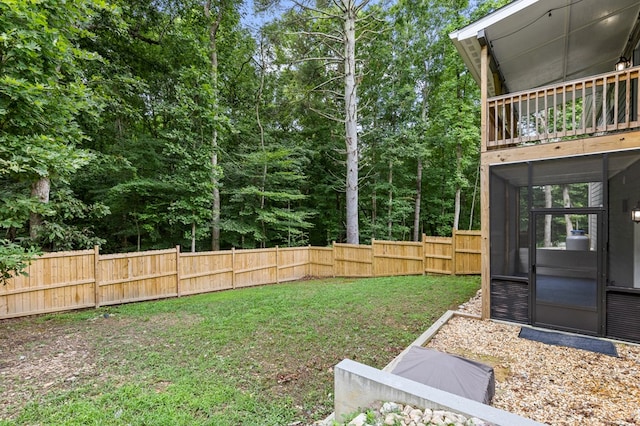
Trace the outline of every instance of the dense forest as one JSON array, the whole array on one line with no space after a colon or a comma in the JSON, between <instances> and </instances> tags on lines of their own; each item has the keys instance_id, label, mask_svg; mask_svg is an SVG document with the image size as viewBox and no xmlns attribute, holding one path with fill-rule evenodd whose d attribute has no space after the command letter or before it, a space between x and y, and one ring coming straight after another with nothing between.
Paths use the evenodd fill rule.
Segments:
<instances>
[{"instance_id":1,"label":"dense forest","mask_svg":"<svg viewBox=\"0 0 640 426\"><path fill-rule=\"evenodd\" d=\"M448 236L453 228L478 228L479 90L448 38L449 33L498 7L507 1L399 0L391 3L347 0L279 3L265 0L245 4L240 0L3 0L0 9L0 258L21 252L72 250L100 246L105 253L183 246L183 251L281 246L326 245L333 241L366 242L375 239L412 240L423 234Z\"/></svg>"}]
</instances>

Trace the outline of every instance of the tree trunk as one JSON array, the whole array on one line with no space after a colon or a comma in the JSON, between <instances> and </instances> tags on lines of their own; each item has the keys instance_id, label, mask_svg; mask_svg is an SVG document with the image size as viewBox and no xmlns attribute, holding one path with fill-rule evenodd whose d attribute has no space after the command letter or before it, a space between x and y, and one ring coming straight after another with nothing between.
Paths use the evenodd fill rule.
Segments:
<instances>
[{"instance_id":1,"label":"tree trunk","mask_svg":"<svg viewBox=\"0 0 640 426\"><path fill-rule=\"evenodd\" d=\"M216 251L220 249L220 199L219 184L217 175L218 163L218 135L217 128L214 128L212 133L211 148L212 182L213 187L212 196L212 240L211 242L212 250ZM217 33L223 16L224 4L222 0L218 6L218 12L215 20L210 22L209 33L210 67L210 73L211 81L214 93L214 109L218 109L218 68L217 45ZM212 0L207 0L204 5L204 12L207 19L211 19L211 12Z\"/></svg>"},{"instance_id":2,"label":"tree trunk","mask_svg":"<svg viewBox=\"0 0 640 426\"><path fill-rule=\"evenodd\" d=\"M219 184L217 176L218 158L217 153L215 150L212 155L212 165L214 169L212 180L213 185L212 198L212 250L216 251L220 249L220 213L221 205L219 188ZM217 131L214 131L214 136L212 145L212 149L217 150Z\"/></svg>"},{"instance_id":3,"label":"tree trunk","mask_svg":"<svg viewBox=\"0 0 640 426\"><path fill-rule=\"evenodd\" d=\"M261 61L260 66L260 80L257 96L255 110L257 123L259 128L260 144L263 155L263 167L261 181L260 209L264 210L266 202L265 192L266 190L266 183L268 171L268 167L266 159L266 152L264 130L261 120L260 109L264 87L265 74L266 70L266 64L264 58L264 46L261 39L260 48L260 57ZM266 225L264 220L261 220L262 235L261 247L266 248Z\"/></svg>"},{"instance_id":4,"label":"tree trunk","mask_svg":"<svg viewBox=\"0 0 640 426\"><path fill-rule=\"evenodd\" d=\"M416 184L416 194L414 216L414 227L413 240L416 242L420 241L420 219L421 209L422 187L422 178L423 168L422 153L418 151L417 161ZM423 87L422 92L421 121L426 125L428 125L429 102L431 87L427 78ZM430 64L428 60L424 60L425 76L429 76Z\"/></svg>"},{"instance_id":5,"label":"tree trunk","mask_svg":"<svg viewBox=\"0 0 640 426\"><path fill-rule=\"evenodd\" d=\"M462 154L462 145L459 138L456 145L456 188L454 212L454 219L453 230L459 230L459 223L461 208L461 196L462 182L461 178L462 174L461 166ZM456 80L458 105L458 116L462 115L461 107L460 106L464 96L464 89L461 83L461 75L462 71L456 66Z\"/></svg>"},{"instance_id":6,"label":"tree trunk","mask_svg":"<svg viewBox=\"0 0 640 426\"><path fill-rule=\"evenodd\" d=\"M136 220L135 222L136 226L136 234L137 232L136 247L138 252L141 251L141 235L139 223L137 219Z\"/></svg>"},{"instance_id":7,"label":"tree trunk","mask_svg":"<svg viewBox=\"0 0 640 426\"><path fill-rule=\"evenodd\" d=\"M461 207L461 188L458 186L456 190L455 197L454 214L454 218L453 229L458 231L459 227L459 222Z\"/></svg>"},{"instance_id":8,"label":"tree trunk","mask_svg":"<svg viewBox=\"0 0 640 426\"><path fill-rule=\"evenodd\" d=\"M422 176L423 166L422 159L418 158L417 170L416 177L416 194L415 201L414 218L414 222L413 241L417 242L419 241L420 233L419 225L420 223L421 201L422 185Z\"/></svg>"},{"instance_id":9,"label":"tree trunk","mask_svg":"<svg viewBox=\"0 0 640 426\"><path fill-rule=\"evenodd\" d=\"M42 177L31 185L31 197L36 199L40 202L45 204L49 202L50 188L50 179L47 177ZM30 238L35 240L38 236L39 227L43 224L42 215L36 212L30 212L29 230Z\"/></svg>"},{"instance_id":10,"label":"tree trunk","mask_svg":"<svg viewBox=\"0 0 640 426\"><path fill-rule=\"evenodd\" d=\"M388 234L387 239L392 241L392 234L393 222L392 218L393 210L393 161L390 160L389 163L388 186L389 184L388 197L387 222Z\"/></svg>"},{"instance_id":11,"label":"tree trunk","mask_svg":"<svg viewBox=\"0 0 640 426\"><path fill-rule=\"evenodd\" d=\"M191 236L191 252L194 253L196 252L196 223L194 222L192 223Z\"/></svg>"},{"instance_id":12,"label":"tree trunk","mask_svg":"<svg viewBox=\"0 0 640 426\"><path fill-rule=\"evenodd\" d=\"M357 122L357 88L355 76L356 71L355 50L356 37L355 37L356 11L351 0L342 0L344 15L344 66L345 74L344 78L345 112L345 137L347 154L346 193L346 238L348 244L359 244L358 206L358 145Z\"/></svg>"},{"instance_id":13,"label":"tree trunk","mask_svg":"<svg viewBox=\"0 0 640 426\"><path fill-rule=\"evenodd\" d=\"M377 211L377 196L376 185L377 183L374 179L371 200L372 205L371 224L371 236L374 240L377 236L376 233Z\"/></svg>"},{"instance_id":14,"label":"tree trunk","mask_svg":"<svg viewBox=\"0 0 640 426\"><path fill-rule=\"evenodd\" d=\"M567 185L563 185L563 204L565 208L567 208L571 207L571 201L569 191L569 186ZM567 236L571 235L571 231L574 229L573 226L570 215L565 215L566 233Z\"/></svg>"},{"instance_id":15,"label":"tree trunk","mask_svg":"<svg viewBox=\"0 0 640 426\"><path fill-rule=\"evenodd\" d=\"M459 223L461 208L461 182L460 177L462 174L461 168L462 150L462 145L458 142L456 149L456 189L455 198L454 213L454 217L453 230L459 230Z\"/></svg>"}]
</instances>

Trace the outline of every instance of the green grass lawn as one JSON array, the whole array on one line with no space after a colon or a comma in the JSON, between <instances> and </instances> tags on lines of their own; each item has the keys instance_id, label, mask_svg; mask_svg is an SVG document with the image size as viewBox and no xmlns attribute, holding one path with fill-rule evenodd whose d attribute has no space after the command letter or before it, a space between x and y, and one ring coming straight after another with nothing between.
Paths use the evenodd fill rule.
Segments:
<instances>
[{"instance_id":1,"label":"green grass lawn","mask_svg":"<svg viewBox=\"0 0 640 426\"><path fill-rule=\"evenodd\" d=\"M346 357L381 369L446 311L469 299L480 287L479 277L425 277L419 276L354 280L346 279L315 280L213 293L202 295L0 322L0 419L0 424L157 425L285 425L298 421L308 424L333 412L333 366Z\"/></svg>"}]
</instances>

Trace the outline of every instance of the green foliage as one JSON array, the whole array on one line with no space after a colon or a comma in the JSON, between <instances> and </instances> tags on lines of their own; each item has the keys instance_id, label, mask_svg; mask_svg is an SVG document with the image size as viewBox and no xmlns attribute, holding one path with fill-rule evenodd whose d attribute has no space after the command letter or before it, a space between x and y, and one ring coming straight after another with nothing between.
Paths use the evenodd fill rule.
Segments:
<instances>
[{"instance_id":1,"label":"green foliage","mask_svg":"<svg viewBox=\"0 0 640 426\"><path fill-rule=\"evenodd\" d=\"M7 280L18 275L27 276L26 269L31 261L41 253L33 247L25 248L17 244L5 239L0 239L0 281L3 285L7 285Z\"/></svg>"},{"instance_id":2,"label":"green foliage","mask_svg":"<svg viewBox=\"0 0 640 426\"><path fill-rule=\"evenodd\" d=\"M217 74L212 72L209 28L216 14L206 18L201 2L186 0L171 2L141 2L128 0L59 2L9 0L0 4L0 230L11 242L27 239L33 217L41 218L36 241L46 250L81 248L100 243L103 253L194 245L199 250L211 248L212 198L216 189L222 193L222 247L258 247L313 244L318 246L345 239L345 197L344 124L328 118L343 115L340 46L318 38L319 33L336 34L341 22L320 18L318 11L291 9L253 34L241 26L238 2L211 2L214 12L224 7L216 38ZM419 232L447 236L453 227L456 193L461 193L460 227L479 226L478 201L474 202L479 154L479 90L448 39L448 32L500 6L504 1L460 2L403 0L393 5L370 4L361 13L367 24L358 28L359 145L361 238L409 239L413 233L418 165L423 166ZM51 181L50 202L33 199L31 185L41 179ZM262 1L260 9L274 2ZM215 155L220 165L211 165Z\"/></svg>"},{"instance_id":3,"label":"green foliage","mask_svg":"<svg viewBox=\"0 0 640 426\"><path fill-rule=\"evenodd\" d=\"M364 209L368 214L370 235L377 238L406 239L412 232L415 209L417 168L419 161L423 166L421 186L420 231L433 235L450 235L454 220L456 191L461 193L461 225L471 221L476 228L479 224L478 202L472 206L479 160L479 90L448 37L449 32L468 23L473 10L468 2L449 2L437 0L422 2L402 0L386 11L389 24L380 35L365 46L367 72L363 78L361 94L365 107L361 112L365 128L362 136L366 178L362 185ZM489 6L486 2L478 5L486 11Z\"/></svg>"},{"instance_id":4,"label":"green foliage","mask_svg":"<svg viewBox=\"0 0 640 426\"><path fill-rule=\"evenodd\" d=\"M63 213L55 211L55 207L31 198L30 185L43 178L57 184L64 184L72 174L90 162L92 155L87 151L78 147L86 138L77 119L81 116L94 116L100 112L101 105L93 93L83 72L83 63L99 61L99 56L76 45L81 38L91 36L87 29L96 11L107 7L103 1L64 2L26 1L9 1L0 4L0 170L0 180L6 190L0 191L0 227L6 230L12 240L20 236L20 231L28 231L26 224L30 216L46 216L50 218ZM65 238L58 231L48 234L48 239ZM61 225L49 222L54 228Z\"/></svg>"},{"instance_id":5,"label":"green foliage","mask_svg":"<svg viewBox=\"0 0 640 426\"><path fill-rule=\"evenodd\" d=\"M96 236L93 224L100 221L110 213L109 208L99 201L89 206L80 200L67 188L62 188L53 191L50 204L50 213L45 215L45 219L39 230L37 241L39 246L52 251L58 251L88 249L92 248L96 245L103 245L105 240Z\"/></svg>"},{"instance_id":6,"label":"green foliage","mask_svg":"<svg viewBox=\"0 0 640 426\"><path fill-rule=\"evenodd\" d=\"M75 43L78 38L89 35L85 29L93 14L93 8L101 6L99 2L57 2L49 4L42 1L7 1L0 4L0 36L2 60L0 66L0 162L7 173L18 175L26 174L29 178L56 175L66 176L87 162L87 153L73 147L84 138L76 120L79 114L97 114L99 108L85 82L79 65L80 61L97 60L97 56L89 52L76 48Z\"/></svg>"}]
</instances>

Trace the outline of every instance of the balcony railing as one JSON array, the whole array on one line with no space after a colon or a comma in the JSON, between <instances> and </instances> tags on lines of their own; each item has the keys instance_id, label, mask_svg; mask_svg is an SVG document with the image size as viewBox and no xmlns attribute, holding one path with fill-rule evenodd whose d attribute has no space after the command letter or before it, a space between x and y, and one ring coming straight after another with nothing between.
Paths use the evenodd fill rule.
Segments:
<instances>
[{"instance_id":1,"label":"balcony railing","mask_svg":"<svg viewBox=\"0 0 640 426\"><path fill-rule=\"evenodd\" d=\"M568 140L580 137L601 135L610 132L629 130L640 127L639 111L640 97L638 86L640 67L614 72L535 89L493 97L488 100L487 117L487 149L495 149Z\"/></svg>"}]
</instances>

